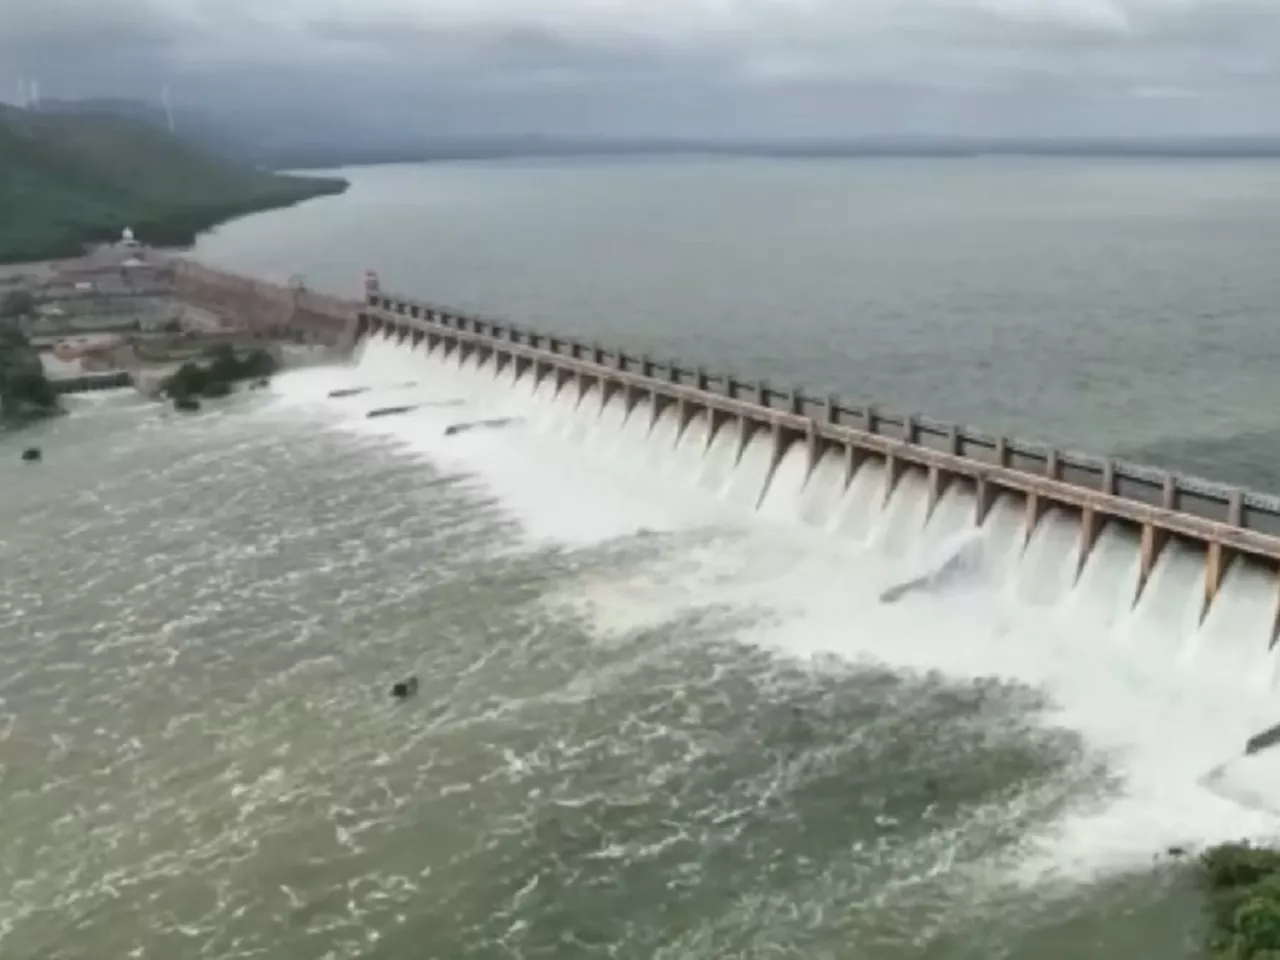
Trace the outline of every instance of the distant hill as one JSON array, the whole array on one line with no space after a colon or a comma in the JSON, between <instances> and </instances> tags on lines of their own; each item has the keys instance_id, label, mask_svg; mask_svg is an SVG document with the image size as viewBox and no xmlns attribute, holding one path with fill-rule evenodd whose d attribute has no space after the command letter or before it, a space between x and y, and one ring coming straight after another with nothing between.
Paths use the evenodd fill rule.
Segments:
<instances>
[{"instance_id":1,"label":"distant hill","mask_svg":"<svg viewBox=\"0 0 1280 960\"><path fill-rule=\"evenodd\" d=\"M124 227L131 226L140 241L154 245L184 245L193 242L198 233L226 220L255 211L291 205L312 197L342 192L348 184L341 179L286 176L258 169L171 134L145 117L124 115L121 109L26 111L0 105L0 263L78 255L86 244L116 238Z\"/></svg>"},{"instance_id":2,"label":"distant hill","mask_svg":"<svg viewBox=\"0 0 1280 960\"><path fill-rule=\"evenodd\" d=\"M224 120L203 110L184 105L176 113L176 135L187 142L226 157L255 165L262 164L264 157L256 148L257 136L248 130L238 118ZM43 115L109 116L144 122L155 128L168 130L168 116L162 103L119 97L99 97L70 100L42 99L37 110Z\"/></svg>"},{"instance_id":3,"label":"distant hill","mask_svg":"<svg viewBox=\"0 0 1280 960\"><path fill-rule=\"evenodd\" d=\"M244 164L296 170L332 168L351 165L495 158L689 155L812 158L904 157L959 158L982 156L1146 158L1280 158L1280 138L1272 136L1026 137L975 136L735 137L720 138L571 136L524 133L459 134L406 113L354 110L322 99L288 107L268 96L246 99L243 94L196 103L185 102L175 107L176 135L195 147ZM134 99L102 97L76 100L44 100L39 115L114 118L147 124L155 130L167 131L168 117L162 104Z\"/></svg>"},{"instance_id":4,"label":"distant hill","mask_svg":"<svg viewBox=\"0 0 1280 960\"><path fill-rule=\"evenodd\" d=\"M324 169L367 164L431 162L452 160L557 157L714 156L809 159L870 158L968 158L985 156L1177 159L1239 159L1280 157L1280 139L1263 137L1203 138L1007 138L947 137L832 139L717 139L544 137L540 136L443 137L421 134L416 136L390 131L350 134L337 118L329 125L306 129L281 128L268 137L224 126L208 141L236 155L289 170Z\"/></svg>"}]
</instances>

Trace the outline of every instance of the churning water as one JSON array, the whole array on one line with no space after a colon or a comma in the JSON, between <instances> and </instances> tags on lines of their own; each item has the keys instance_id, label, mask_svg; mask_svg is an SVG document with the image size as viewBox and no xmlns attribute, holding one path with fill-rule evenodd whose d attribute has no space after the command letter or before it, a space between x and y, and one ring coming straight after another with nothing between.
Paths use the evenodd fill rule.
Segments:
<instances>
[{"instance_id":1,"label":"churning water","mask_svg":"<svg viewBox=\"0 0 1280 960\"><path fill-rule=\"evenodd\" d=\"M697 421L679 436L671 420L471 369L378 339L350 366L285 374L270 397L251 393L192 419L121 394L79 402L75 415L41 429L45 463L19 465L13 440L0 440L0 839L0 952L7 958L625 958L1174 957L1192 954L1196 900L1180 867L1152 859L1166 847L1272 833L1275 818L1206 791L1198 780L1267 722L1276 678L1267 648L1274 588L1242 566L1203 626L1190 608L1203 558L1169 550L1135 610L1136 544L1108 533L1076 582L1071 527L1051 514L1024 547L1018 504L1001 501L981 531L959 486L926 518L923 488L908 478L885 503L882 474L868 466L847 486L831 462L808 475L795 453L769 478L767 450L735 446ZM1264 759L1229 774L1238 790L1263 791L1276 776ZM391 703L389 683L412 672L423 682L415 701ZM920 575L925 586L885 606L880 591ZM510 416L511 424L445 434L448 426ZM371 409L404 404L411 413L369 420Z\"/></svg>"}]
</instances>

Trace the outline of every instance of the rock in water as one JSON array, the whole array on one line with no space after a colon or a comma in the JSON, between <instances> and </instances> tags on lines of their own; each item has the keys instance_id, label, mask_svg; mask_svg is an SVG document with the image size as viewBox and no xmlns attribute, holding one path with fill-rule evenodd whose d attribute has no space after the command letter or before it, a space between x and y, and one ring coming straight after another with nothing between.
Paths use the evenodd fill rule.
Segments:
<instances>
[{"instance_id":1,"label":"rock in water","mask_svg":"<svg viewBox=\"0 0 1280 960\"><path fill-rule=\"evenodd\" d=\"M39 447L32 447L24 449L22 453L21 457L24 462L34 462L42 460L42 453Z\"/></svg>"},{"instance_id":2,"label":"rock in water","mask_svg":"<svg viewBox=\"0 0 1280 960\"><path fill-rule=\"evenodd\" d=\"M1250 756L1280 743L1280 724L1277 724L1255 735L1248 740L1245 747L1245 755Z\"/></svg>"},{"instance_id":3,"label":"rock in water","mask_svg":"<svg viewBox=\"0 0 1280 960\"><path fill-rule=\"evenodd\" d=\"M394 683L392 690L392 696L397 699L403 700L417 694L419 682L417 676L411 676L405 680Z\"/></svg>"},{"instance_id":4,"label":"rock in water","mask_svg":"<svg viewBox=\"0 0 1280 960\"><path fill-rule=\"evenodd\" d=\"M405 413L413 411L417 405L402 405L379 408L369 411L366 415L367 418L375 418Z\"/></svg>"},{"instance_id":5,"label":"rock in water","mask_svg":"<svg viewBox=\"0 0 1280 960\"><path fill-rule=\"evenodd\" d=\"M201 410L200 402L196 398L188 396L179 396L173 400L175 410L192 412Z\"/></svg>"}]
</instances>

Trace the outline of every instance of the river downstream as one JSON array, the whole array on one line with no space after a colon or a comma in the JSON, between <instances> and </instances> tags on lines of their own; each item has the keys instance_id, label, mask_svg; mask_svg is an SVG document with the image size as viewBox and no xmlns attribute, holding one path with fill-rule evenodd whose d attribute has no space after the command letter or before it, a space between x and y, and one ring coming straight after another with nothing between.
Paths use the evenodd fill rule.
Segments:
<instances>
[{"instance_id":1,"label":"river downstream","mask_svg":"<svg viewBox=\"0 0 1280 960\"><path fill-rule=\"evenodd\" d=\"M6 957L392 957L750 956L1067 956L1100 927L1112 944L1159 939L1170 957L1195 928L1168 920L1183 893L1176 869L1126 868L1086 883L1054 866L1054 821L1111 793L1105 769L1068 732L1039 727L1037 694L993 679L962 682L826 657L795 659L750 638L787 614L741 598L801 559L794 544L756 540L749 526L703 526L648 503L639 520L668 530L591 540L567 524L559 543L530 541L517 518L456 464L434 466L392 436L357 433L322 405L246 398L217 413L190 420L117 394L45 429L46 462L34 470L3 457L3 665L5 840L0 927ZM423 678L420 696L401 705L386 697L389 684L410 672ZM701 604L674 586L711 577L720 583ZM577 510L604 510L584 483ZM611 604L608 617L576 602L586 595Z\"/></svg>"}]
</instances>

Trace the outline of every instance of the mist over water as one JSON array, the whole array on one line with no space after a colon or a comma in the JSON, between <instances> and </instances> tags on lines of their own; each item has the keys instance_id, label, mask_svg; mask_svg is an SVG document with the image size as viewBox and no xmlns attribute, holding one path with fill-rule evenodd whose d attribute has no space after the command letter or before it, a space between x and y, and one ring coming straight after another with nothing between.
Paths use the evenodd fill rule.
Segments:
<instances>
[{"instance_id":1,"label":"mist over water","mask_svg":"<svg viewBox=\"0 0 1280 960\"><path fill-rule=\"evenodd\" d=\"M1136 607L1137 542L1109 527L1077 579L1074 524L1050 513L1027 542L1021 503L1005 498L975 530L970 490L957 483L930 514L923 484L909 473L886 499L883 470L869 463L846 486L840 465L788 453L770 475L768 451L693 422L681 434L669 419L467 368L375 339L351 366L294 372L191 419L120 393L76 401L74 415L36 430L45 463L20 465L17 438L0 439L0 839L0 954L6 957L558 958L1063 958L1195 957L1199 900L1186 869L1159 856L1166 847L1276 834L1278 817L1241 800L1274 794L1280 771L1268 757L1229 764L1217 792L1200 781L1275 717L1274 577L1241 565L1201 624L1203 557L1170 544ZM422 679L417 699L393 704L386 690L407 673ZM507 426L446 434L447 427L497 418ZM915 579L922 585L883 605L882 591ZM369 420L372 409L415 405L409 413Z\"/></svg>"}]
</instances>

